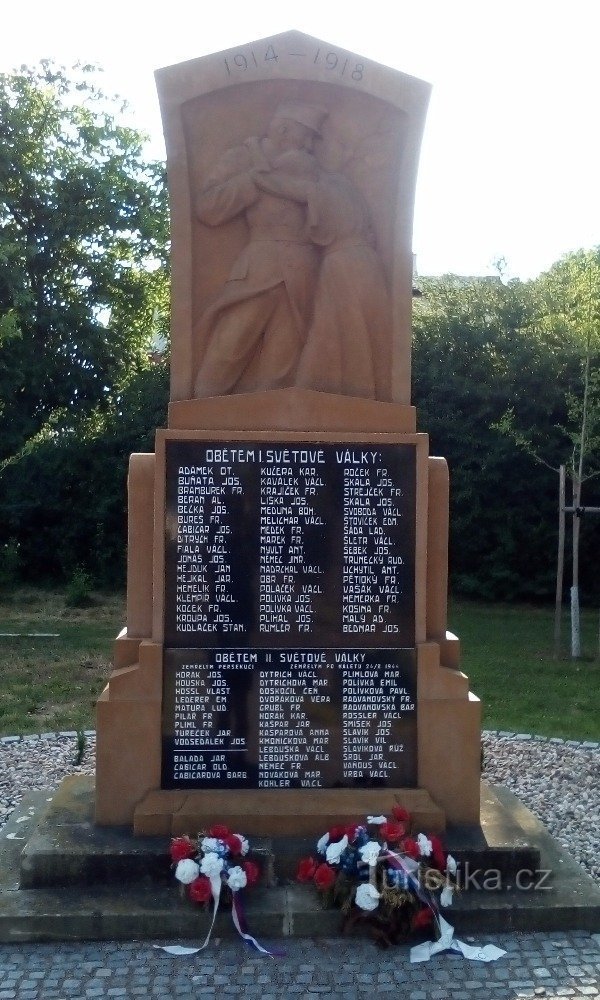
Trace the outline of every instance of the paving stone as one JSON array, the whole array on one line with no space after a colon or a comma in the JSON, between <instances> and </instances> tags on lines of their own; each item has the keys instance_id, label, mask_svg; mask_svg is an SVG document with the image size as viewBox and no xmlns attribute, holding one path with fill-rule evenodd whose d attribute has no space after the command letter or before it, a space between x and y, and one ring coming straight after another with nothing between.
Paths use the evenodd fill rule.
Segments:
<instances>
[{"instance_id":1,"label":"paving stone","mask_svg":"<svg viewBox=\"0 0 600 1000\"><path fill-rule=\"evenodd\" d=\"M280 997L336 997L340 1000L357 1000L377 993L426 1000L503 1000L529 997L600 998L596 960L600 935L562 933L554 935L534 934L507 934L476 937L477 944L495 943L509 953L495 964L472 963L457 956L442 954L421 965L410 965L408 945L381 954L370 941L356 938L312 942L293 939L285 943L286 955L276 961L265 958L249 959L237 942L223 941L210 956L199 956L182 963L137 942L111 942L93 947L87 944L0 945L0 1000L57 1000L109 1000L122 997L172 998L181 997Z\"/></svg>"}]
</instances>

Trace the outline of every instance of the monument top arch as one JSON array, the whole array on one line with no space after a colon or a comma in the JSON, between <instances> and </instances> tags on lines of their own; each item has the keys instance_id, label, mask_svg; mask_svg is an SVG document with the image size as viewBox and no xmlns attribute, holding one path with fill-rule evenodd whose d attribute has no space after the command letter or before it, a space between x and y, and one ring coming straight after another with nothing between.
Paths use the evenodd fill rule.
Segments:
<instances>
[{"instance_id":1,"label":"monument top arch","mask_svg":"<svg viewBox=\"0 0 600 1000\"><path fill-rule=\"evenodd\" d=\"M293 387L410 404L410 329L412 278L412 217L418 155L430 89L427 83L297 31L291 31L159 70L156 75L166 141L172 227L172 334L171 401Z\"/></svg>"}]
</instances>

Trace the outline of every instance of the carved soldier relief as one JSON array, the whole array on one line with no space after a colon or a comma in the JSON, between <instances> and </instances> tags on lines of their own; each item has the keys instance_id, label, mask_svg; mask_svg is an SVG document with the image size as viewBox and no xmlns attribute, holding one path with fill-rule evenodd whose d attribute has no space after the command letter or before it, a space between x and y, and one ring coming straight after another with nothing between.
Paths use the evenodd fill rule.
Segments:
<instances>
[{"instance_id":1,"label":"carved soldier relief","mask_svg":"<svg viewBox=\"0 0 600 1000\"><path fill-rule=\"evenodd\" d=\"M262 137L253 136L225 151L207 179L196 201L197 219L206 226L222 226L242 215L248 231L248 241L235 261L226 282L200 316L195 338L205 346L194 382L196 396L297 386L386 400L390 396L391 322L389 294L377 251L366 198L345 174L325 169L317 154L328 112L325 108L290 100L277 108Z\"/></svg>"}]
</instances>

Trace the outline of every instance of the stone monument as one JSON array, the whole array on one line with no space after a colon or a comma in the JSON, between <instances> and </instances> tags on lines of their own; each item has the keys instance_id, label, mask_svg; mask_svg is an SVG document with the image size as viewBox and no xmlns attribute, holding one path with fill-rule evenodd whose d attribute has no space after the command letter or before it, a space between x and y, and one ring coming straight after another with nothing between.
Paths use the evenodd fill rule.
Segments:
<instances>
[{"instance_id":1,"label":"stone monument","mask_svg":"<svg viewBox=\"0 0 600 1000\"><path fill-rule=\"evenodd\" d=\"M216 818L250 834L314 834L333 821L387 811L396 800L406 805L424 829L480 821L480 707L459 667L459 642L446 628L448 513L448 476L445 460L430 457L410 400L411 230L417 157L430 88L420 81L295 31L158 71L157 78L166 138L172 225L172 330L171 391L168 428L156 430L156 453L130 457L127 626L116 641L113 674L98 703L96 822L102 825L130 824L141 835L193 833Z\"/></svg>"}]
</instances>

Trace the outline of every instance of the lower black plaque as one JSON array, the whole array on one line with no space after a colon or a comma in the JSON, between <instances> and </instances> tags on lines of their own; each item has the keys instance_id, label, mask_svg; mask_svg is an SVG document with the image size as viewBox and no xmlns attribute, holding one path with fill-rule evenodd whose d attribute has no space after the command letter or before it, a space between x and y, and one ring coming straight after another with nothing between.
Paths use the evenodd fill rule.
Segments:
<instances>
[{"instance_id":1,"label":"lower black plaque","mask_svg":"<svg viewBox=\"0 0 600 1000\"><path fill-rule=\"evenodd\" d=\"M272 788L415 787L417 775L416 689L415 649L221 649L166 649L164 673L163 764L162 787L189 789L224 788Z\"/></svg>"}]
</instances>

